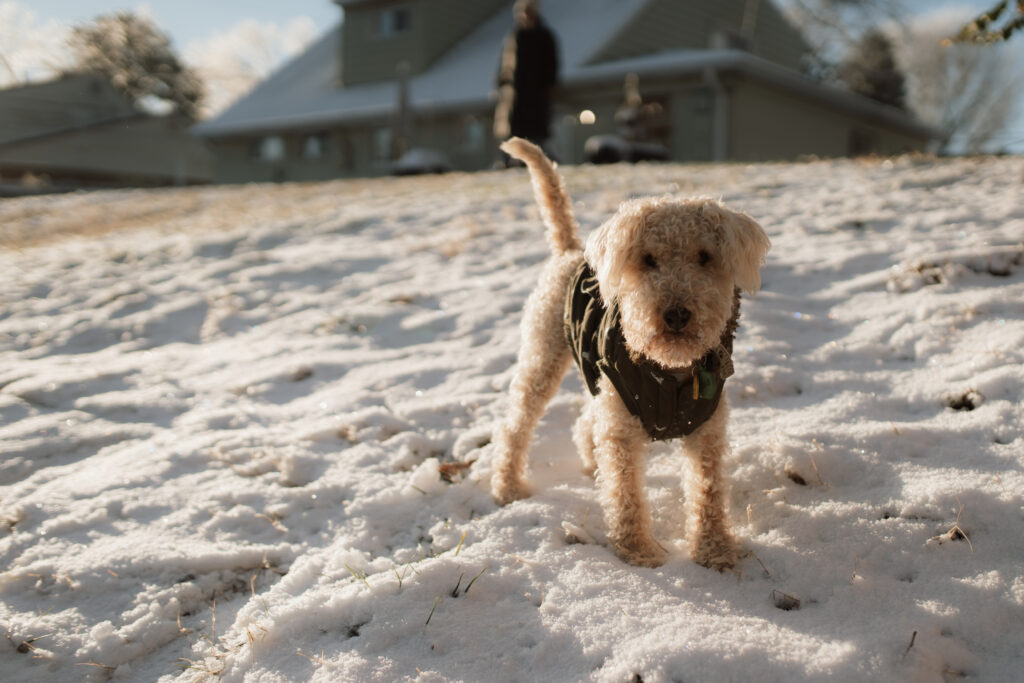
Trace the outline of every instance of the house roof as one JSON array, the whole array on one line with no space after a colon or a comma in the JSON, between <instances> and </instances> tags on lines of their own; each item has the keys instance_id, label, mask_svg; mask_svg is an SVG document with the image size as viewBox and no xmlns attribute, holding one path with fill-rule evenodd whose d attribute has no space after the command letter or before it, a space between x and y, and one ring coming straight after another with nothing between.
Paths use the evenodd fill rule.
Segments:
<instances>
[{"instance_id":1,"label":"house roof","mask_svg":"<svg viewBox=\"0 0 1024 683\"><path fill-rule=\"evenodd\" d=\"M592 65L582 68L574 76L572 84L582 86L607 82L611 79L623 79L627 74L634 73L647 79L662 77L677 77L681 74L703 74L709 71L721 73L739 74L824 104L834 106L871 121L889 126L910 135L924 139L941 139L944 132L918 120L901 110L839 88L816 83L789 69L741 50L724 50L689 50L671 51L629 59Z\"/></svg>"},{"instance_id":2,"label":"house roof","mask_svg":"<svg viewBox=\"0 0 1024 683\"><path fill-rule=\"evenodd\" d=\"M746 52L735 50L676 50L611 62L589 63L650 0L561 0L543 4L544 19L558 37L563 87L585 86L622 78L631 71L643 78L729 70L875 120L921 138L940 138L940 132L895 109L838 89L815 84L797 73ZM341 28L339 24L319 39L315 44L217 117L194 126L193 133L208 137L256 134L289 129L305 129L380 119L392 114L397 100L397 80L346 87L337 85L337 60L340 53ZM501 43L512 24L511 12L504 8L484 22L424 72L409 79L409 102L416 113L490 109Z\"/></svg>"},{"instance_id":3,"label":"house roof","mask_svg":"<svg viewBox=\"0 0 1024 683\"><path fill-rule=\"evenodd\" d=\"M391 113L397 98L395 81L363 84L347 87L337 85L341 25L330 30L307 50L217 117L197 125L193 130L203 136L218 136L371 119ZM488 106L490 93L494 86L502 40L512 25L511 2L458 43L426 71L411 78L409 84L410 103L416 111ZM605 45L648 0L561 0L543 4L543 18L558 37L563 81Z\"/></svg>"}]
</instances>

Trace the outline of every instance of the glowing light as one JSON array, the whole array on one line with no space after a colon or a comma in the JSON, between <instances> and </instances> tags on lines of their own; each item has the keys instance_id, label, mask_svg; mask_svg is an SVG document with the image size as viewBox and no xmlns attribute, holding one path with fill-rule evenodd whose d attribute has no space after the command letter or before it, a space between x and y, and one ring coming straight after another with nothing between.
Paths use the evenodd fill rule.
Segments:
<instances>
[{"instance_id":1,"label":"glowing light","mask_svg":"<svg viewBox=\"0 0 1024 683\"><path fill-rule=\"evenodd\" d=\"M596 116L593 111L589 110L584 110L579 113L579 122L583 125L593 125L596 121Z\"/></svg>"}]
</instances>

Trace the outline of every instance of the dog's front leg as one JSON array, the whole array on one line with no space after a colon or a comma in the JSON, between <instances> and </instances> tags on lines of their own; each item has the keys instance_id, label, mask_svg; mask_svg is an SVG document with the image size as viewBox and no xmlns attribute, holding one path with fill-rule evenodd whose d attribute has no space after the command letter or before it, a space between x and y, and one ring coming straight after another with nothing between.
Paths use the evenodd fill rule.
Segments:
<instances>
[{"instance_id":1,"label":"dog's front leg","mask_svg":"<svg viewBox=\"0 0 1024 683\"><path fill-rule=\"evenodd\" d=\"M597 478L610 539L621 557L631 564L651 567L660 566L665 560L667 552L653 537L651 516L644 492L644 467L648 446L648 437L640 421L630 414L607 378L602 377L599 394L595 397L593 430L597 465Z\"/></svg>"},{"instance_id":2,"label":"dog's front leg","mask_svg":"<svg viewBox=\"0 0 1024 683\"><path fill-rule=\"evenodd\" d=\"M686 494L689 511L689 542L692 559L699 564L722 571L734 567L738 558L737 545L729 528L727 509L727 489L722 472L722 461L727 449L726 425L728 414L728 405L724 395L716 411L709 420L692 434L684 439L683 449L688 461L689 473L686 479Z\"/></svg>"}]
</instances>

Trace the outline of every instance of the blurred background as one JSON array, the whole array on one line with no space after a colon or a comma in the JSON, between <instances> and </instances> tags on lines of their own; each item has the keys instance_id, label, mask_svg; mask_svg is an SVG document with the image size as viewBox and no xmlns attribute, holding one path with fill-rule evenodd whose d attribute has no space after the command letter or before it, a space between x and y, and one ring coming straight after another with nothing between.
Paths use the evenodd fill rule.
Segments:
<instances>
[{"instance_id":1,"label":"blurred background","mask_svg":"<svg viewBox=\"0 0 1024 683\"><path fill-rule=\"evenodd\" d=\"M505 164L496 145L511 133L533 138L563 163L761 161L924 152L941 154L1020 153L1024 148L1024 2L988 0L942 3L908 0L465 0L294 0L288 3L227 1L0 0L0 196L94 187L329 180L335 178L487 169ZM539 67L535 36L543 29L556 45L553 84L529 85ZM540 127L517 133L527 106Z\"/></svg>"}]
</instances>

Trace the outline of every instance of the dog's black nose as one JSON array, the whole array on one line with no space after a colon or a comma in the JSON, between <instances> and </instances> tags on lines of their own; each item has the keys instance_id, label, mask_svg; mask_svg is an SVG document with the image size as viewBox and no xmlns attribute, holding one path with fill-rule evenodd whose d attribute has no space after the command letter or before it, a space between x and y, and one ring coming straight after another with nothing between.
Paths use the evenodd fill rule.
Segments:
<instances>
[{"instance_id":1,"label":"dog's black nose","mask_svg":"<svg viewBox=\"0 0 1024 683\"><path fill-rule=\"evenodd\" d=\"M686 327L691 317L691 313L688 309L680 307L668 310L664 313L663 318L669 329L673 331L680 331Z\"/></svg>"}]
</instances>

